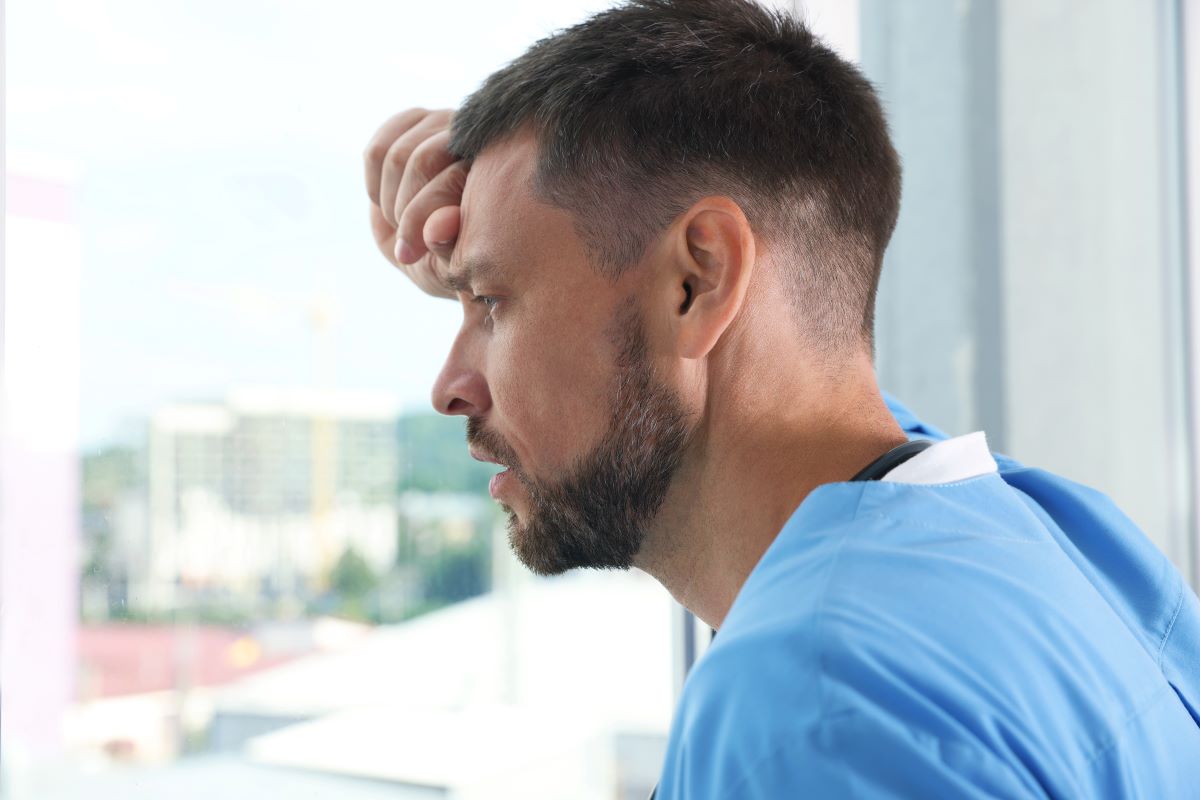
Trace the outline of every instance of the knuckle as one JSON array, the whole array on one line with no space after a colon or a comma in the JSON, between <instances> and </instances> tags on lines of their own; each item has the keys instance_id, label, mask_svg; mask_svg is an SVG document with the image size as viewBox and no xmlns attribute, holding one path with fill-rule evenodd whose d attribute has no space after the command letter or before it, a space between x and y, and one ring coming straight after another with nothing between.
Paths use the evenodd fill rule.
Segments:
<instances>
[{"instance_id":1,"label":"knuckle","mask_svg":"<svg viewBox=\"0 0 1200 800\"><path fill-rule=\"evenodd\" d=\"M404 140L404 136L400 138L389 149L387 153L387 158L391 165L399 169L403 169L409 160L411 153L411 149Z\"/></svg>"},{"instance_id":2,"label":"knuckle","mask_svg":"<svg viewBox=\"0 0 1200 800\"><path fill-rule=\"evenodd\" d=\"M388 147L377 138L373 138L364 149L363 154L364 161L370 165L381 165L388 151Z\"/></svg>"},{"instance_id":3,"label":"knuckle","mask_svg":"<svg viewBox=\"0 0 1200 800\"><path fill-rule=\"evenodd\" d=\"M407 165L405 178L411 178L422 184L427 183L437 167L438 155L437 150L430 144L431 140L427 140L413 150Z\"/></svg>"},{"instance_id":4,"label":"knuckle","mask_svg":"<svg viewBox=\"0 0 1200 800\"><path fill-rule=\"evenodd\" d=\"M392 118L392 124L388 126L394 129L397 125L401 128L402 132L407 130L429 114L429 113L424 107L413 107L399 113Z\"/></svg>"},{"instance_id":5,"label":"knuckle","mask_svg":"<svg viewBox=\"0 0 1200 800\"><path fill-rule=\"evenodd\" d=\"M364 159L380 164L385 157L390 147L398 135L388 135L388 132L400 128L401 133L406 131L428 114L424 108L410 108L396 114L389 118L371 137L364 149Z\"/></svg>"}]
</instances>

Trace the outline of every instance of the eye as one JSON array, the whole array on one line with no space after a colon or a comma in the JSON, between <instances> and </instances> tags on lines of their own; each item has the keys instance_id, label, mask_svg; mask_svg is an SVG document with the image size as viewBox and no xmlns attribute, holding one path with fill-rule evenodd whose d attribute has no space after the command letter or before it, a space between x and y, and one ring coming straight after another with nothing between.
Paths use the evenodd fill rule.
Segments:
<instances>
[{"instance_id":1,"label":"eye","mask_svg":"<svg viewBox=\"0 0 1200 800\"><path fill-rule=\"evenodd\" d=\"M486 310L486 320L490 322L493 321L493 314L499 302L499 298L494 296L484 295L477 295L472 297L472 302L483 306Z\"/></svg>"},{"instance_id":2,"label":"eye","mask_svg":"<svg viewBox=\"0 0 1200 800\"><path fill-rule=\"evenodd\" d=\"M473 297L473 301L486 307L489 311L493 310L498 302L498 298L493 296L481 295Z\"/></svg>"}]
</instances>

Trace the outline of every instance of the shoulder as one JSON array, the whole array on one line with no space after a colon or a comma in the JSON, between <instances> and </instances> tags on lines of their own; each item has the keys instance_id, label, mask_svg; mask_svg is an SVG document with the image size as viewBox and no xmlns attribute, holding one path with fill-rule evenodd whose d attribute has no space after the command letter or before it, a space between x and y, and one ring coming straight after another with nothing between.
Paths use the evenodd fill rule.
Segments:
<instances>
[{"instance_id":1,"label":"shoulder","mask_svg":"<svg viewBox=\"0 0 1200 800\"><path fill-rule=\"evenodd\" d=\"M689 676L674 722L667 766L691 787L687 797L738 797L739 786L779 784L775 797L798 791L829 795L854 793L855 781L880 781L901 796L971 796L963 787L991 785L999 796L1022 796L1026 771L1015 772L980 735L971 715L987 717L994 701L976 678L982 674L1004 683L1001 665L1012 665L1017 629L1005 622L1001 604L1013 608L1012 572L1021 573L1026 559L1046 560L1042 547L994 520L973 521L956 514L935 523L887 513L893 503L859 503L851 520L780 548L747 582L714 643ZM701 793L700 786L723 787L722 793Z\"/></svg>"},{"instance_id":2,"label":"shoulder","mask_svg":"<svg viewBox=\"0 0 1200 800\"><path fill-rule=\"evenodd\" d=\"M874 662L870 651L825 632L818 618L787 633L761 631L715 644L690 676L676 716L664 772L665 798L770 798L810 793L816 796L1023 796L1025 788L1019 776L973 739L962 737L921 712L919 706L934 701L909 694L899 708L888 696L905 690L890 681L887 669Z\"/></svg>"}]
</instances>

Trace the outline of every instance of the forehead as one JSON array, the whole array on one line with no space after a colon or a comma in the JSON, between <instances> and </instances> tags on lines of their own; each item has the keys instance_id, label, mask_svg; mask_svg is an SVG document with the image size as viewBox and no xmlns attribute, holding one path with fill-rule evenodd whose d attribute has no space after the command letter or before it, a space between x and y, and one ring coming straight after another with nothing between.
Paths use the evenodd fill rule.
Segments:
<instances>
[{"instance_id":1,"label":"forehead","mask_svg":"<svg viewBox=\"0 0 1200 800\"><path fill-rule=\"evenodd\" d=\"M534 135L522 133L487 148L476 158L469 171L462 198L460 234L451 259L452 272L469 263L492 262L504 267L516 268L553 258L559 262L584 258L583 249L567 212L541 202L534 196L533 183L537 154L537 144Z\"/></svg>"},{"instance_id":2,"label":"forehead","mask_svg":"<svg viewBox=\"0 0 1200 800\"><path fill-rule=\"evenodd\" d=\"M536 139L530 134L520 133L490 146L477 156L472 164L463 192L463 210L475 213L485 212L499 200L532 200L532 182L536 165L537 147ZM518 206L525 205L518 201Z\"/></svg>"}]
</instances>

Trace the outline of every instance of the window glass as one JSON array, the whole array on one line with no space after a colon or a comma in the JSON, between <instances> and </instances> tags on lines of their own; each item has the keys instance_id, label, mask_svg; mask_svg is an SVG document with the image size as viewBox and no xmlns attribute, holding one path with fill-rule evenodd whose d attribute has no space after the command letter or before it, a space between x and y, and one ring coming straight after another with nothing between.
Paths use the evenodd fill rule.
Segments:
<instances>
[{"instance_id":1,"label":"window glass","mask_svg":"<svg viewBox=\"0 0 1200 800\"><path fill-rule=\"evenodd\" d=\"M433 413L428 394L461 319L459 305L424 297L380 257L371 239L360 155L384 118L409 106L454 107L490 73L544 35L608 4L586 0L435 3L224 1L199 4L119 0L28 0L7 4L6 439L0 572L5 798L362 797L644 797L658 776L672 702L672 600L640 571L536 579L510 555L500 512L486 492L491 469L467 456L462 421Z\"/></svg>"}]
</instances>

